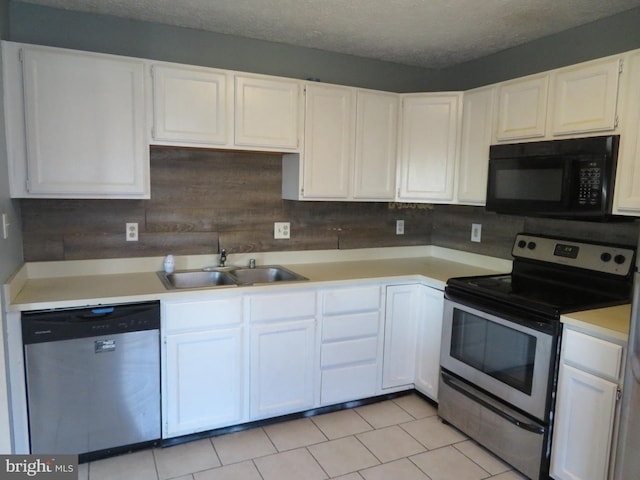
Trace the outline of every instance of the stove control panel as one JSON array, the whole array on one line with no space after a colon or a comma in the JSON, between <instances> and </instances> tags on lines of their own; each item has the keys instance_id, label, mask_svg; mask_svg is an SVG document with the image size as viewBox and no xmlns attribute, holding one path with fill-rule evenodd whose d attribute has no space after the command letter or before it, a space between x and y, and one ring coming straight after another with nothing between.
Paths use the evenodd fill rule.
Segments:
<instances>
[{"instance_id":1,"label":"stove control panel","mask_svg":"<svg viewBox=\"0 0 640 480\"><path fill-rule=\"evenodd\" d=\"M511 254L516 257L546 262L623 276L629 275L634 267L635 255L635 249L630 247L610 246L610 245L554 238L523 233L517 234Z\"/></svg>"}]
</instances>

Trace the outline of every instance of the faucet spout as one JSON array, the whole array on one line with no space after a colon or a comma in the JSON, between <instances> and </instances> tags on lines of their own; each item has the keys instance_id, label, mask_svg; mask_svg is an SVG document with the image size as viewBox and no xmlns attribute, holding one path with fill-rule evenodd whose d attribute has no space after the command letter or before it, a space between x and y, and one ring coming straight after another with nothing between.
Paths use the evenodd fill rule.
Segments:
<instances>
[{"instance_id":1,"label":"faucet spout","mask_svg":"<svg viewBox=\"0 0 640 480\"><path fill-rule=\"evenodd\" d=\"M221 249L220 253L219 266L220 267L224 267L227 259L226 253L226 249Z\"/></svg>"}]
</instances>

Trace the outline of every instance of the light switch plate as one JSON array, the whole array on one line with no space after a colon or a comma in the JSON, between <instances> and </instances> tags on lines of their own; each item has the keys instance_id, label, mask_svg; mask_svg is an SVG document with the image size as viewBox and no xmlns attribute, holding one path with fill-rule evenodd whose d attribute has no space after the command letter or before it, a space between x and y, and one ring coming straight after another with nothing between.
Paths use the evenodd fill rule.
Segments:
<instances>
[{"instance_id":1,"label":"light switch plate","mask_svg":"<svg viewBox=\"0 0 640 480\"><path fill-rule=\"evenodd\" d=\"M404 220L396 220L396 235L404 235L404 229L405 225L404 224Z\"/></svg>"}]
</instances>

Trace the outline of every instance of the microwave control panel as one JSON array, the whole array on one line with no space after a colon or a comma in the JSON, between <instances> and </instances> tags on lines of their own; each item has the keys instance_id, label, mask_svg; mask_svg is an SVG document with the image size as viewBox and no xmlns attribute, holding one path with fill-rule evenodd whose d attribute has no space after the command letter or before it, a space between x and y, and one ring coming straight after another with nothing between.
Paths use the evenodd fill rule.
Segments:
<instances>
[{"instance_id":1,"label":"microwave control panel","mask_svg":"<svg viewBox=\"0 0 640 480\"><path fill-rule=\"evenodd\" d=\"M590 161L583 163L578 172L578 204L581 206L599 206L601 201L602 181L602 169L598 162Z\"/></svg>"}]
</instances>

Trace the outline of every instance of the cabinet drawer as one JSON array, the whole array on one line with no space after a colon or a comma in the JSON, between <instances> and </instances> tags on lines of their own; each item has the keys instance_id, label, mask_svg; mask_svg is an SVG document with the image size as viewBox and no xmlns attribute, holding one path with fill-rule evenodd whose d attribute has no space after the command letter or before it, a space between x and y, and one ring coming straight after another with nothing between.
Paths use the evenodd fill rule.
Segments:
<instances>
[{"instance_id":1,"label":"cabinet drawer","mask_svg":"<svg viewBox=\"0 0 640 480\"><path fill-rule=\"evenodd\" d=\"M167 333L173 333L179 331L185 331L197 329L206 329L212 327L218 327L238 324L242 322L242 297L234 296L213 299L162 302L163 329Z\"/></svg>"},{"instance_id":2,"label":"cabinet drawer","mask_svg":"<svg viewBox=\"0 0 640 480\"><path fill-rule=\"evenodd\" d=\"M620 374L622 358L622 346L614 343L569 329L565 329L565 334L563 340L563 355L564 361L586 369L595 374L611 378L617 380Z\"/></svg>"},{"instance_id":3,"label":"cabinet drawer","mask_svg":"<svg viewBox=\"0 0 640 480\"><path fill-rule=\"evenodd\" d=\"M376 388L377 380L377 364L364 364L326 370L322 372L321 404L325 405L371 397L378 393Z\"/></svg>"},{"instance_id":4,"label":"cabinet drawer","mask_svg":"<svg viewBox=\"0 0 640 480\"><path fill-rule=\"evenodd\" d=\"M364 336L377 335L379 327L379 311L373 311L359 314L342 316L324 317L322 325L322 341L332 341Z\"/></svg>"},{"instance_id":5,"label":"cabinet drawer","mask_svg":"<svg viewBox=\"0 0 640 480\"><path fill-rule=\"evenodd\" d=\"M380 308L380 286L373 286L371 287L353 288L325 291L323 294L323 314L330 315L376 310Z\"/></svg>"},{"instance_id":6,"label":"cabinet drawer","mask_svg":"<svg viewBox=\"0 0 640 480\"><path fill-rule=\"evenodd\" d=\"M315 317L316 306L315 295L315 291L307 291L303 292L293 292L273 294L257 295L249 297L250 313L251 322L294 319L301 318Z\"/></svg>"},{"instance_id":7,"label":"cabinet drawer","mask_svg":"<svg viewBox=\"0 0 640 480\"><path fill-rule=\"evenodd\" d=\"M322 345L321 352L321 367L328 367L353 363L369 361L375 362L377 358L377 353L378 341L377 337L369 337L367 338L327 344Z\"/></svg>"}]
</instances>

